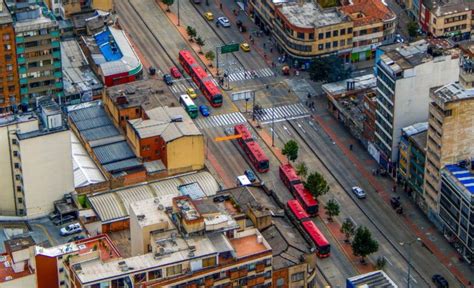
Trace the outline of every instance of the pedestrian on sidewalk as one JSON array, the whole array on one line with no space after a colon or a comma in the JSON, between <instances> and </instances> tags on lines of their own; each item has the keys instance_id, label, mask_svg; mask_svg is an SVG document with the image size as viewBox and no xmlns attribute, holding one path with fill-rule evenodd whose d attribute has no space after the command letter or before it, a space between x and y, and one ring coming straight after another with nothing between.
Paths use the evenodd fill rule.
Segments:
<instances>
[{"instance_id":1,"label":"pedestrian on sidewalk","mask_svg":"<svg viewBox=\"0 0 474 288\"><path fill-rule=\"evenodd\" d=\"M267 59L267 56L265 52L264 55L264 59Z\"/></svg>"},{"instance_id":2,"label":"pedestrian on sidewalk","mask_svg":"<svg viewBox=\"0 0 474 288\"><path fill-rule=\"evenodd\" d=\"M264 41L263 45L263 48L266 48L266 43Z\"/></svg>"},{"instance_id":3,"label":"pedestrian on sidewalk","mask_svg":"<svg viewBox=\"0 0 474 288\"><path fill-rule=\"evenodd\" d=\"M351 152L353 149L353 144L349 144L349 148Z\"/></svg>"},{"instance_id":4,"label":"pedestrian on sidewalk","mask_svg":"<svg viewBox=\"0 0 474 288\"><path fill-rule=\"evenodd\" d=\"M223 9L222 2L219 4L220 9L222 10Z\"/></svg>"},{"instance_id":5,"label":"pedestrian on sidewalk","mask_svg":"<svg viewBox=\"0 0 474 288\"><path fill-rule=\"evenodd\" d=\"M270 47L270 53L274 52L273 51L273 47Z\"/></svg>"}]
</instances>

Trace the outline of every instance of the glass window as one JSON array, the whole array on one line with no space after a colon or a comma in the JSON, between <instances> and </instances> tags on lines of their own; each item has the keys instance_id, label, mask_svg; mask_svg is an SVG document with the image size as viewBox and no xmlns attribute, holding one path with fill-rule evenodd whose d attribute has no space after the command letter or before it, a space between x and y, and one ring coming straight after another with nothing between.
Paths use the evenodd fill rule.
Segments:
<instances>
[{"instance_id":1,"label":"glass window","mask_svg":"<svg viewBox=\"0 0 474 288\"><path fill-rule=\"evenodd\" d=\"M327 37L325 38L330 38L331 37L331 33L329 30L328 32L326 32L325 36Z\"/></svg>"},{"instance_id":2,"label":"glass window","mask_svg":"<svg viewBox=\"0 0 474 288\"><path fill-rule=\"evenodd\" d=\"M291 281L294 282L300 281L304 279L304 272L297 272L299 273L295 273L291 275Z\"/></svg>"},{"instance_id":3,"label":"glass window","mask_svg":"<svg viewBox=\"0 0 474 288\"><path fill-rule=\"evenodd\" d=\"M162 277L162 271L161 269L157 269L157 270L150 271L148 272L148 276L149 280L151 280L158 279Z\"/></svg>"},{"instance_id":4,"label":"glass window","mask_svg":"<svg viewBox=\"0 0 474 288\"><path fill-rule=\"evenodd\" d=\"M309 38L310 40L314 40L314 33L309 33L308 39Z\"/></svg>"},{"instance_id":5,"label":"glass window","mask_svg":"<svg viewBox=\"0 0 474 288\"><path fill-rule=\"evenodd\" d=\"M333 37L337 37L339 35L339 31L338 30L334 30L333 33Z\"/></svg>"},{"instance_id":6,"label":"glass window","mask_svg":"<svg viewBox=\"0 0 474 288\"><path fill-rule=\"evenodd\" d=\"M346 29L341 29L340 31L340 35L345 35L346 33Z\"/></svg>"},{"instance_id":7,"label":"glass window","mask_svg":"<svg viewBox=\"0 0 474 288\"><path fill-rule=\"evenodd\" d=\"M285 285L285 283L284 278L281 278L277 279L276 283L277 287L284 287Z\"/></svg>"},{"instance_id":8,"label":"glass window","mask_svg":"<svg viewBox=\"0 0 474 288\"><path fill-rule=\"evenodd\" d=\"M323 44L319 44L318 46L318 50L323 50L324 49L324 45Z\"/></svg>"},{"instance_id":9,"label":"glass window","mask_svg":"<svg viewBox=\"0 0 474 288\"><path fill-rule=\"evenodd\" d=\"M171 266L166 268L166 275L167 277L175 275L182 273L182 264L177 264L179 265Z\"/></svg>"},{"instance_id":10,"label":"glass window","mask_svg":"<svg viewBox=\"0 0 474 288\"><path fill-rule=\"evenodd\" d=\"M297 32L297 38L302 39L306 38L305 37L305 34L301 32Z\"/></svg>"},{"instance_id":11,"label":"glass window","mask_svg":"<svg viewBox=\"0 0 474 288\"><path fill-rule=\"evenodd\" d=\"M205 267L212 267L216 265L216 257L212 256L214 257L210 257L208 258L202 259L202 266Z\"/></svg>"},{"instance_id":12,"label":"glass window","mask_svg":"<svg viewBox=\"0 0 474 288\"><path fill-rule=\"evenodd\" d=\"M330 49L331 47L331 43L329 42L327 43L325 43L325 47L326 49Z\"/></svg>"},{"instance_id":13,"label":"glass window","mask_svg":"<svg viewBox=\"0 0 474 288\"><path fill-rule=\"evenodd\" d=\"M146 282L146 273L138 273L133 276L134 280L135 285L136 284L139 283Z\"/></svg>"},{"instance_id":14,"label":"glass window","mask_svg":"<svg viewBox=\"0 0 474 288\"><path fill-rule=\"evenodd\" d=\"M338 47L338 41L333 41L332 47L333 46L334 48Z\"/></svg>"},{"instance_id":15,"label":"glass window","mask_svg":"<svg viewBox=\"0 0 474 288\"><path fill-rule=\"evenodd\" d=\"M324 33L319 33L318 35L318 39L324 39Z\"/></svg>"}]
</instances>

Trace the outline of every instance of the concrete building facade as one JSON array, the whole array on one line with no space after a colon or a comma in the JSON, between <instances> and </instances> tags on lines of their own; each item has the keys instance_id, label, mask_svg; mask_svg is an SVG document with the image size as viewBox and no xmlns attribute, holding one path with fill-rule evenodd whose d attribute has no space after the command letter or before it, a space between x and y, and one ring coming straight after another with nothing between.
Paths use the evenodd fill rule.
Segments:
<instances>
[{"instance_id":1,"label":"concrete building facade","mask_svg":"<svg viewBox=\"0 0 474 288\"><path fill-rule=\"evenodd\" d=\"M428 120L429 88L457 81L459 73L459 52L455 50L448 50L435 53L428 48L429 44L423 39L405 46L394 45L394 49L387 48L385 54L381 55L377 63L377 99L375 137L375 147L377 151L372 150L372 154L379 164L395 175L395 164L398 158L398 147L401 135L401 129L410 125Z\"/></svg>"},{"instance_id":2,"label":"concrete building facade","mask_svg":"<svg viewBox=\"0 0 474 288\"><path fill-rule=\"evenodd\" d=\"M20 102L20 97L17 62L15 39L15 34L13 26L13 20L3 0L0 4L0 35L3 35L0 39L0 53L2 56L0 60L0 114L14 110Z\"/></svg>"}]
</instances>

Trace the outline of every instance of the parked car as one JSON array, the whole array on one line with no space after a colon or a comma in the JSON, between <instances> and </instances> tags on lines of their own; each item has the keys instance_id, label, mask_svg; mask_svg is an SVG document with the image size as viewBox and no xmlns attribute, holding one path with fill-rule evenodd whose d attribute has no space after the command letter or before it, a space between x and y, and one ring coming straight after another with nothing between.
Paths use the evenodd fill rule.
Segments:
<instances>
[{"instance_id":1,"label":"parked car","mask_svg":"<svg viewBox=\"0 0 474 288\"><path fill-rule=\"evenodd\" d=\"M77 235L75 236L74 236L67 240L69 241L66 242L70 243L68 242L73 242L81 240L87 238L85 235Z\"/></svg>"},{"instance_id":2,"label":"parked car","mask_svg":"<svg viewBox=\"0 0 474 288\"><path fill-rule=\"evenodd\" d=\"M244 42L245 43L241 43L240 46L241 50L242 48L242 51L246 52L250 52L250 46L249 44Z\"/></svg>"},{"instance_id":3,"label":"parked car","mask_svg":"<svg viewBox=\"0 0 474 288\"><path fill-rule=\"evenodd\" d=\"M192 88L187 88L186 91L187 95L193 99L197 98L197 95L194 89Z\"/></svg>"},{"instance_id":4,"label":"parked car","mask_svg":"<svg viewBox=\"0 0 474 288\"><path fill-rule=\"evenodd\" d=\"M244 171L244 173L247 177L250 182L255 182L257 180L256 176L252 170L248 169Z\"/></svg>"},{"instance_id":5,"label":"parked car","mask_svg":"<svg viewBox=\"0 0 474 288\"><path fill-rule=\"evenodd\" d=\"M218 17L217 19L217 23L223 27L227 28L231 27L231 25L229 19L226 17Z\"/></svg>"},{"instance_id":6,"label":"parked car","mask_svg":"<svg viewBox=\"0 0 474 288\"><path fill-rule=\"evenodd\" d=\"M212 12L205 12L204 15L205 19L209 21L213 21L214 20L214 16Z\"/></svg>"},{"instance_id":7,"label":"parked car","mask_svg":"<svg viewBox=\"0 0 474 288\"><path fill-rule=\"evenodd\" d=\"M170 68L170 74L173 76L171 77L177 78L175 79L181 78L182 75L181 74L178 68L177 67L174 67Z\"/></svg>"},{"instance_id":8,"label":"parked car","mask_svg":"<svg viewBox=\"0 0 474 288\"><path fill-rule=\"evenodd\" d=\"M390 201L390 203L393 209L396 209L400 207L401 205L400 198L399 196L397 197L392 197Z\"/></svg>"},{"instance_id":9,"label":"parked car","mask_svg":"<svg viewBox=\"0 0 474 288\"><path fill-rule=\"evenodd\" d=\"M163 81L169 86L173 84L173 80L171 75L169 74L164 74L163 77Z\"/></svg>"},{"instance_id":10,"label":"parked car","mask_svg":"<svg viewBox=\"0 0 474 288\"><path fill-rule=\"evenodd\" d=\"M76 222L68 225L60 229L60 232L61 236L65 236L74 234L82 232L83 228L82 230L81 224Z\"/></svg>"},{"instance_id":11,"label":"parked car","mask_svg":"<svg viewBox=\"0 0 474 288\"><path fill-rule=\"evenodd\" d=\"M353 186L355 187L352 187L352 191L356 196L357 198L362 199L366 198L366 194L364 190L361 188L357 186Z\"/></svg>"},{"instance_id":12,"label":"parked car","mask_svg":"<svg viewBox=\"0 0 474 288\"><path fill-rule=\"evenodd\" d=\"M210 113L208 107L205 105L200 105L199 108L199 110L202 115L202 116L207 117L211 114Z\"/></svg>"},{"instance_id":13,"label":"parked car","mask_svg":"<svg viewBox=\"0 0 474 288\"><path fill-rule=\"evenodd\" d=\"M438 274L436 274L432 276L432 280L436 287L439 288L449 288L449 284L447 280L442 276Z\"/></svg>"},{"instance_id":14,"label":"parked car","mask_svg":"<svg viewBox=\"0 0 474 288\"><path fill-rule=\"evenodd\" d=\"M62 217L58 217L52 220L53 224L57 226L65 223L70 222L76 219L76 217L72 215L66 215Z\"/></svg>"}]
</instances>

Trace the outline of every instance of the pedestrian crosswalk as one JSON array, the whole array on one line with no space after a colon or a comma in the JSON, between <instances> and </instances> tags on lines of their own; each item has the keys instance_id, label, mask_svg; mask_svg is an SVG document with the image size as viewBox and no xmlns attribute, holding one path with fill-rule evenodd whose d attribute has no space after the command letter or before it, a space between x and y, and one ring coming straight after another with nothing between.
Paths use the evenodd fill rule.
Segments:
<instances>
[{"instance_id":1,"label":"pedestrian crosswalk","mask_svg":"<svg viewBox=\"0 0 474 288\"><path fill-rule=\"evenodd\" d=\"M295 119L310 116L310 114L306 107L301 103L296 103L298 104L293 104L267 108L260 109L255 112L255 116L257 120L261 122L261 124L267 124L273 121L278 122L282 121Z\"/></svg>"},{"instance_id":2,"label":"pedestrian crosswalk","mask_svg":"<svg viewBox=\"0 0 474 288\"><path fill-rule=\"evenodd\" d=\"M273 71L269 68L263 68L258 70L250 71L243 71L233 72L228 75L229 81L231 82L242 81L254 78L258 78L271 77L275 75Z\"/></svg>"},{"instance_id":3,"label":"pedestrian crosswalk","mask_svg":"<svg viewBox=\"0 0 474 288\"><path fill-rule=\"evenodd\" d=\"M210 116L205 118L202 117L195 120L195 122L199 128L204 129L204 128L221 127L230 126L242 123L244 123L247 121L243 114L239 112L233 112L235 113L230 113Z\"/></svg>"}]
</instances>

